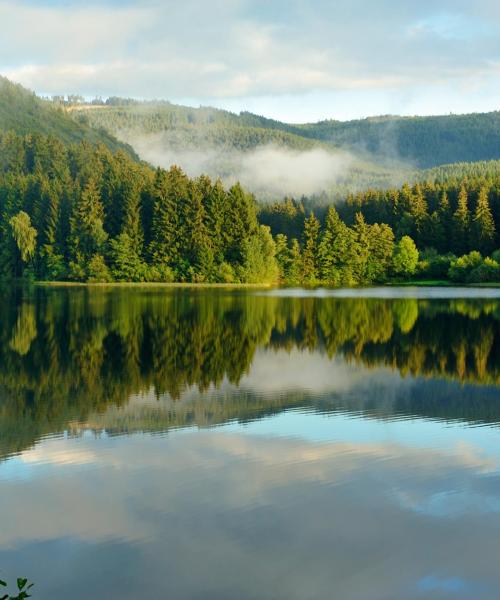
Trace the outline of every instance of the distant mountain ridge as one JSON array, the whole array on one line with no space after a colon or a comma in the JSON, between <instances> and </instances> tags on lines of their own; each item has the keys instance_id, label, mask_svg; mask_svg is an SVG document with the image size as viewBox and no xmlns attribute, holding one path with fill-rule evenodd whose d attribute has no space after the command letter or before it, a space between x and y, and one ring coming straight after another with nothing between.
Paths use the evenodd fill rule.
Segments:
<instances>
[{"instance_id":1,"label":"distant mountain ridge","mask_svg":"<svg viewBox=\"0 0 500 600\"><path fill-rule=\"evenodd\" d=\"M112 106L95 107L91 112L75 106L75 113L84 122L103 127L112 132L137 131L148 134L170 131L189 132L194 144L202 137L216 144L224 142L228 146L246 149L260 143L274 143L296 149L306 149L319 143L329 147L346 149L380 164L395 160L408 163L419 169L460 162L471 162L500 159L500 111L462 115L426 116L406 117L389 115L348 121L326 120L315 123L291 124L245 112L237 114L224 110L207 107L194 108L163 102L150 102L119 105L120 99L115 99Z\"/></svg>"},{"instance_id":2,"label":"distant mountain ridge","mask_svg":"<svg viewBox=\"0 0 500 600\"><path fill-rule=\"evenodd\" d=\"M125 150L131 157L166 167L177 163L193 177L202 173L222 178L227 185L239 180L260 198L265 199L287 196L316 196L325 193L328 199L344 198L347 193L373 188L379 189L400 186L405 180L410 182L496 173L500 167L500 136L500 112L479 114L426 117L381 116L344 122L333 120L304 124L291 124L246 112L237 113L210 107L193 108L164 101L145 102L114 97L104 103L80 104L74 95L69 102L45 100L0 76L0 132L12 131L21 135L36 133L53 136L67 144L84 141L94 144L102 143L112 151Z\"/></svg>"}]
</instances>

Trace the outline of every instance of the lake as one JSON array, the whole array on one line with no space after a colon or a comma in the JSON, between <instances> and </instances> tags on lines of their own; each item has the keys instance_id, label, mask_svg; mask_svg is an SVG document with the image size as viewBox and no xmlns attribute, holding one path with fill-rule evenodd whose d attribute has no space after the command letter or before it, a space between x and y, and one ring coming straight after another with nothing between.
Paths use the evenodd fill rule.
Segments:
<instances>
[{"instance_id":1,"label":"lake","mask_svg":"<svg viewBox=\"0 0 500 600\"><path fill-rule=\"evenodd\" d=\"M338 291L137 288L36 287L0 289L0 579L24 576L35 582L35 599L141 598L238 600L261 599L411 600L416 599L499 599L500 585L500 290L383 288L374 290Z\"/></svg>"}]
</instances>

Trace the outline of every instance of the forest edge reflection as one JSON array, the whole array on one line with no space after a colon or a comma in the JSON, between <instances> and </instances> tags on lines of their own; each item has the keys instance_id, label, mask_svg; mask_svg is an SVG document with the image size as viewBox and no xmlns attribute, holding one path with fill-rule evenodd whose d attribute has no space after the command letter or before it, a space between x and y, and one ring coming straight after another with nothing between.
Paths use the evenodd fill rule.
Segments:
<instances>
[{"instance_id":1,"label":"forest edge reflection","mask_svg":"<svg viewBox=\"0 0 500 600\"><path fill-rule=\"evenodd\" d=\"M309 406L320 411L351 409L384 419L398 413L475 422L500 422L496 387L500 380L499 299L460 299L285 297L239 290L146 289L36 288L12 288L2 292L0 379L0 430L3 456L23 450L44 435L68 430L78 435L80 424L118 434L138 430L161 430L195 424L200 426L262 417L293 407ZM397 377L418 378L418 386L407 386L389 403L382 401L392 380L384 387L346 398L332 389L316 395L300 389L287 389L286 379L280 392L264 394L250 387L237 387L251 369L257 352L314 353L336 362L373 373L381 369ZM139 406L133 419L121 409L133 398L141 395L163 400L153 411Z\"/></svg>"}]
</instances>

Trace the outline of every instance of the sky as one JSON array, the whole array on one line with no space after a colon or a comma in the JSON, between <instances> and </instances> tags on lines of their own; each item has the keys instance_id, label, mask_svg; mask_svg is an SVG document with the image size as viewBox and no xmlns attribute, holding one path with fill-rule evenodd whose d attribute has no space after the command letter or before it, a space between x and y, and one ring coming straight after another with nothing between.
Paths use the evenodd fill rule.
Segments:
<instances>
[{"instance_id":1,"label":"sky","mask_svg":"<svg viewBox=\"0 0 500 600\"><path fill-rule=\"evenodd\" d=\"M0 73L44 95L78 93L87 97L116 95L149 99L160 98L191 105L210 105L237 111L246 110L293 123L331 118L344 120L382 114L438 114L478 112L500 109L500 4L499 0L283 0L111 0L100 2L77 0L0 0Z\"/></svg>"}]
</instances>

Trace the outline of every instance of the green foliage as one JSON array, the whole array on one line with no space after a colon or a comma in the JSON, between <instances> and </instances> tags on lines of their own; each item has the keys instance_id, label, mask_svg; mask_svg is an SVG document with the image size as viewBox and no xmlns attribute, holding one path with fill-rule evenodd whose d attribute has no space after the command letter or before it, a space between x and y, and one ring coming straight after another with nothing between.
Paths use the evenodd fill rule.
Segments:
<instances>
[{"instance_id":1,"label":"green foliage","mask_svg":"<svg viewBox=\"0 0 500 600\"><path fill-rule=\"evenodd\" d=\"M318 263L320 222L312 212L309 217L305 220L304 226L303 239L302 268L302 280L308 284L315 284L318 280Z\"/></svg>"},{"instance_id":2,"label":"green foliage","mask_svg":"<svg viewBox=\"0 0 500 600\"><path fill-rule=\"evenodd\" d=\"M479 252L474 251L453 261L451 264L448 275L451 280L458 283L481 283L496 282L500 281L500 264L494 259L489 257L483 258Z\"/></svg>"},{"instance_id":3,"label":"green foliage","mask_svg":"<svg viewBox=\"0 0 500 600\"><path fill-rule=\"evenodd\" d=\"M479 193L475 211L472 223L471 233L472 237L471 242L471 246L477 247L480 252L488 254L493 249L495 242L495 225L489 201L487 188L482 187Z\"/></svg>"},{"instance_id":4,"label":"green foliage","mask_svg":"<svg viewBox=\"0 0 500 600\"><path fill-rule=\"evenodd\" d=\"M27 263L35 256L37 232L31 224L30 216L25 211L20 211L19 213L11 218L9 222L12 231L12 235L19 251L20 256L23 263Z\"/></svg>"},{"instance_id":5,"label":"green foliage","mask_svg":"<svg viewBox=\"0 0 500 600\"><path fill-rule=\"evenodd\" d=\"M102 283L110 282L112 280L111 275L103 257L101 254L94 254L91 258L88 264L86 272L87 278L86 276L87 281L91 282Z\"/></svg>"},{"instance_id":6,"label":"green foliage","mask_svg":"<svg viewBox=\"0 0 500 600\"><path fill-rule=\"evenodd\" d=\"M425 279L443 280L447 279L449 270L451 266L452 262L456 260L455 256L451 254L443 255L439 255L434 249L434 251L422 253L417 269L418 277Z\"/></svg>"},{"instance_id":7,"label":"green foliage","mask_svg":"<svg viewBox=\"0 0 500 600\"><path fill-rule=\"evenodd\" d=\"M395 275L404 277L405 278L412 276L415 272L417 267L419 257L419 253L413 240L408 236L403 236L403 238L396 244L392 261L393 270Z\"/></svg>"},{"instance_id":8,"label":"green foliage","mask_svg":"<svg viewBox=\"0 0 500 600\"><path fill-rule=\"evenodd\" d=\"M138 254L130 237L125 231L110 242L110 250L109 254L112 267L111 270L113 278L117 281L145 281L147 277L147 266Z\"/></svg>"},{"instance_id":9,"label":"green foliage","mask_svg":"<svg viewBox=\"0 0 500 600\"><path fill-rule=\"evenodd\" d=\"M2 318L0 322L0 384L2 391L0 430L2 459L28 448L48 434L59 432L77 433L84 422L89 429L113 435L135 431L163 431L182 425L208 425L270 412L269 398L248 397L247 392L237 396L239 406L235 406L225 392L224 381L237 384L249 369L257 349L318 350L330 357L340 353L347 361L372 368L384 365L415 377L437 377L497 386L500 382L500 337L498 301L494 299L418 301L414 299L385 300L365 298L347 299L328 297L286 298L260 294L194 293L174 289L160 294L154 289L37 287L30 292L28 301L12 285L1 290ZM163 410L160 406L135 412L118 410L133 396L149 391L155 397L170 395L171 401ZM484 407L490 421L500 422L500 406L494 401ZM273 394L274 407L290 408L290 395ZM201 396L198 404L192 405L193 387L214 392ZM470 406L470 392L464 394L464 406ZM187 389L189 398L175 402ZM214 391L223 385L220 395Z\"/></svg>"},{"instance_id":10,"label":"green foliage","mask_svg":"<svg viewBox=\"0 0 500 600\"><path fill-rule=\"evenodd\" d=\"M472 272L476 269L483 263L483 259L481 255L478 251L473 251L468 254L461 256L452 262L449 271L449 276L452 281L459 282L466 282L469 278Z\"/></svg>"},{"instance_id":11,"label":"green foliage","mask_svg":"<svg viewBox=\"0 0 500 600\"><path fill-rule=\"evenodd\" d=\"M35 94L19 85L12 83L4 77L0 77L0 132L13 132L19 135L30 135L37 134L53 136L67 144L77 143L83 141L93 144L103 143L112 151L123 149L131 156L136 157L132 148L120 142L111 134L102 129L93 128L82 120L78 122L64 110L45 100L38 98Z\"/></svg>"},{"instance_id":12,"label":"green foliage","mask_svg":"<svg viewBox=\"0 0 500 600\"><path fill-rule=\"evenodd\" d=\"M30 590L33 588L34 584L29 582L27 578L17 578L16 583L17 587L17 591L15 595L5 594L0 597L0 600L25 600L31 597ZM0 579L0 587L7 587L7 583Z\"/></svg>"},{"instance_id":13,"label":"green foliage","mask_svg":"<svg viewBox=\"0 0 500 600\"><path fill-rule=\"evenodd\" d=\"M101 282L115 281L270 282L278 279L274 243L268 228L259 225L255 199L238 184L226 191L219 180L214 183L206 176L191 181L178 167L154 170L146 164L137 164L121 151L114 155L103 147L94 148L86 144L66 148L50 138L39 137L20 138L10 134L0 137L0 148L4 163L0 171L0 267L2 275L32 274L38 278Z\"/></svg>"},{"instance_id":14,"label":"green foliage","mask_svg":"<svg viewBox=\"0 0 500 600\"><path fill-rule=\"evenodd\" d=\"M453 249L458 254L465 252L469 246L470 224L470 215L468 205L468 193L465 184L462 184L458 197L457 206L456 210L453 215L452 222L452 227Z\"/></svg>"},{"instance_id":15,"label":"green foliage","mask_svg":"<svg viewBox=\"0 0 500 600\"><path fill-rule=\"evenodd\" d=\"M253 236L244 242L243 258L243 264L239 271L241 280L246 283L275 283L278 279L279 272L275 257L275 244L268 226L260 225L257 235Z\"/></svg>"}]
</instances>

